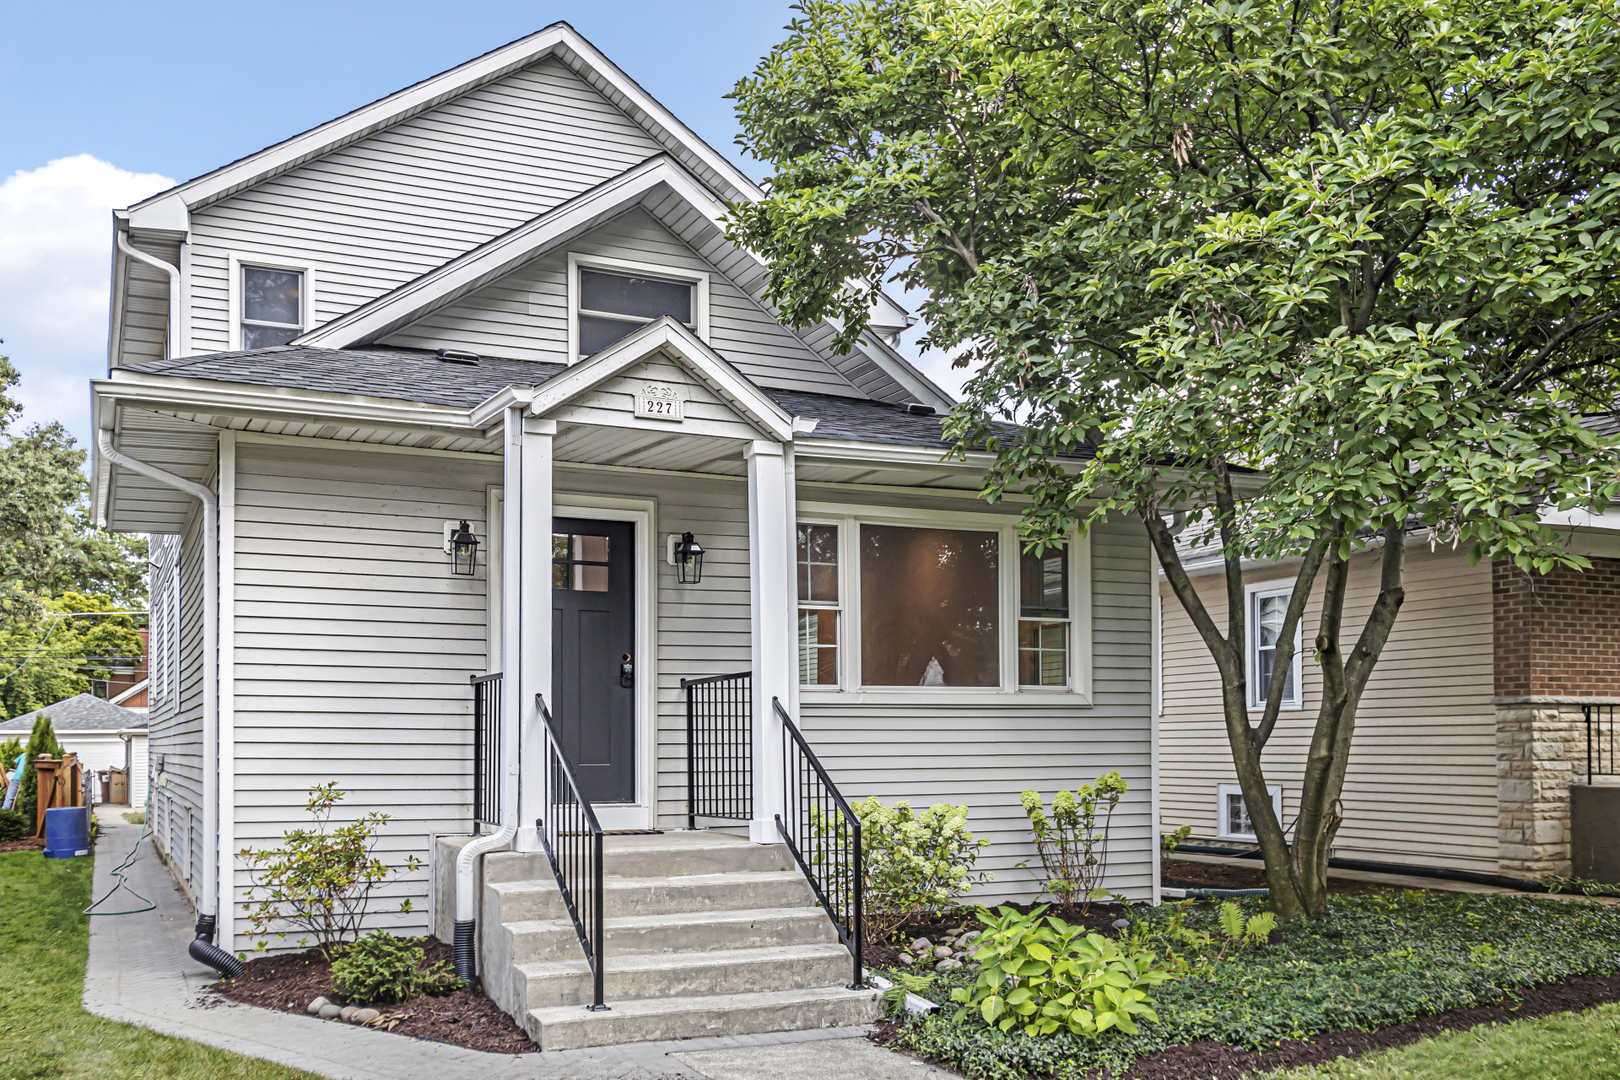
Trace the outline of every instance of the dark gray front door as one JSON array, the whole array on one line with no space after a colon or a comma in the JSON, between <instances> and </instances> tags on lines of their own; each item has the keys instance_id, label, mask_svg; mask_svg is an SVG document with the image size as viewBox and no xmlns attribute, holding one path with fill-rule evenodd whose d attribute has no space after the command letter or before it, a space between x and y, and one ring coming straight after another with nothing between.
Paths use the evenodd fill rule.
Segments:
<instances>
[{"instance_id":1,"label":"dark gray front door","mask_svg":"<svg viewBox=\"0 0 1620 1080\"><path fill-rule=\"evenodd\" d=\"M635 726L634 681L639 675L634 649L634 596L633 527L630 523L554 517L553 556L553 708L565 749L575 767L584 796L594 803L633 802L635 797Z\"/></svg>"}]
</instances>

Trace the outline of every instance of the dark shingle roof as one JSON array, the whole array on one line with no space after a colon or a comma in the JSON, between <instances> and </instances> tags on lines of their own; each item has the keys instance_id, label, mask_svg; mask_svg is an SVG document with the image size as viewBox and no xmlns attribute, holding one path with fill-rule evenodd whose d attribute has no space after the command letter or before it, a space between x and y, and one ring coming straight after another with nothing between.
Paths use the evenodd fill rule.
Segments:
<instances>
[{"instance_id":1,"label":"dark shingle roof","mask_svg":"<svg viewBox=\"0 0 1620 1080\"><path fill-rule=\"evenodd\" d=\"M476 365L439 360L436 351L385 347L338 350L297 346L279 346L265 349L208 354L128 365L124 370L235 383L380 397L462 408L472 408L508 386L534 386L564 371L564 365L484 357Z\"/></svg>"},{"instance_id":2,"label":"dark shingle roof","mask_svg":"<svg viewBox=\"0 0 1620 1080\"><path fill-rule=\"evenodd\" d=\"M58 734L75 731L114 731L124 729L145 729L149 724L145 715L111 703L104 699L85 693L69 698L47 707L19 716L0 724L0 735L9 736L30 732L36 720L42 714L49 716L54 730Z\"/></svg>"},{"instance_id":3,"label":"dark shingle roof","mask_svg":"<svg viewBox=\"0 0 1620 1080\"><path fill-rule=\"evenodd\" d=\"M208 354L129 365L122 370L224 382L379 397L464 408L474 407L508 386L538 386L566 370L561 364L482 357L476 365L442 361L434 350L382 347L332 349L297 346L279 346L265 349ZM761 389L789 414L819 421L810 438L854 441L945 449L953 445L941 438L942 416L909 414L903 407L871 400L768 388ZM1076 456L1091 457L1089 446Z\"/></svg>"}]
</instances>

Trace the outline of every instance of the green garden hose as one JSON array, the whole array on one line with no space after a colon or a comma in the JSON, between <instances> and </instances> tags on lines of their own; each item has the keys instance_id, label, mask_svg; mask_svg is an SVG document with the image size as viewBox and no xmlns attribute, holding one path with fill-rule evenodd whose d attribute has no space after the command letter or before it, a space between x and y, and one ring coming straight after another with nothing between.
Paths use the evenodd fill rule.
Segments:
<instances>
[{"instance_id":1,"label":"green garden hose","mask_svg":"<svg viewBox=\"0 0 1620 1080\"><path fill-rule=\"evenodd\" d=\"M121 862L112 870L112 874L117 880L117 884L83 911L84 915L118 915L140 913L155 909L156 904L130 887L124 873L136 862L141 846L150 830L152 789L149 783L141 831L134 846ZM95 910L120 890L124 890L145 903L145 907L108 911Z\"/></svg>"}]
</instances>

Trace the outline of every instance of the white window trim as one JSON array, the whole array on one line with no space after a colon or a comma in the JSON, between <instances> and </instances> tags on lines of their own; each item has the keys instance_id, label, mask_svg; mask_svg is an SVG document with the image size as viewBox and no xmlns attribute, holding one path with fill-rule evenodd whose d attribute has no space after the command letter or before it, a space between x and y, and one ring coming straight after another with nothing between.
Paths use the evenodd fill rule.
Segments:
<instances>
[{"instance_id":1,"label":"white window trim","mask_svg":"<svg viewBox=\"0 0 1620 1080\"><path fill-rule=\"evenodd\" d=\"M796 522L839 526L840 651L839 680L836 685L800 684L800 697L823 702L834 700L874 704L916 703L920 694L933 703L981 703L988 697L1011 694L1022 700L1059 699L1083 706L1092 705L1092 652L1091 555L1089 538L1071 530L1066 539L1070 554L1071 621L1069 682L1066 686L1020 687L1017 682L1017 627L1020 609L1017 519L1002 515L958 511L916 510L799 502ZM922 687L866 686L859 683L861 646L859 529L862 524L994 532L998 534L998 640L999 685L992 687ZM794 576L795 622L798 609L796 572Z\"/></svg>"},{"instance_id":2,"label":"white window trim","mask_svg":"<svg viewBox=\"0 0 1620 1080\"><path fill-rule=\"evenodd\" d=\"M1266 688L1258 684L1258 665L1256 623L1256 605L1260 596L1291 595L1293 588L1291 583L1272 581L1250 583L1245 586L1245 656L1250 711L1262 711L1266 705ZM1303 709L1303 658L1302 641L1303 617L1296 625L1293 657L1292 658L1294 696L1283 700L1280 709L1294 711Z\"/></svg>"},{"instance_id":3,"label":"white window trim","mask_svg":"<svg viewBox=\"0 0 1620 1080\"><path fill-rule=\"evenodd\" d=\"M301 333L308 332L315 324L316 267L308 262L291 262L277 256L261 256L251 253L233 252L228 255L228 351L240 351L244 348L241 325L243 304L242 293L242 272L244 267L252 267L297 272L303 277L300 287L300 305Z\"/></svg>"},{"instance_id":4,"label":"white window trim","mask_svg":"<svg viewBox=\"0 0 1620 1080\"><path fill-rule=\"evenodd\" d=\"M1257 842L1257 837L1251 833L1240 833L1231 830L1227 814L1228 796L1235 794L1241 795L1241 785L1234 783L1217 784L1217 839ZM1267 789L1272 801L1274 812L1279 822L1283 821L1283 797L1281 785L1268 784Z\"/></svg>"},{"instance_id":5,"label":"white window trim","mask_svg":"<svg viewBox=\"0 0 1620 1080\"><path fill-rule=\"evenodd\" d=\"M568 252L567 269L568 365L579 363L579 305L580 293L579 272L582 268L693 284L694 329L700 341L709 342L709 307L710 273L597 255Z\"/></svg>"}]
</instances>

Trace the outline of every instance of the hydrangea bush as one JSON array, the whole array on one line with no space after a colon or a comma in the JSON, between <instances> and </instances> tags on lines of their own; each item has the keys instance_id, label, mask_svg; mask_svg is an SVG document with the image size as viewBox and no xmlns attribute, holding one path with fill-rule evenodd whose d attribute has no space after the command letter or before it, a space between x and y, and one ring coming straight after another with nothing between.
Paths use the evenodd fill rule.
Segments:
<instances>
[{"instance_id":1,"label":"hydrangea bush","mask_svg":"<svg viewBox=\"0 0 1620 1080\"><path fill-rule=\"evenodd\" d=\"M1080 903L1083 911L1099 895L1106 867L1108 831L1112 813L1127 790L1127 784L1117 771L1111 771L1090 784L1084 784L1074 791L1060 790L1054 795L1050 817L1044 810L1041 795L1033 790L1023 790L1021 799L1046 875L1043 889L1064 905Z\"/></svg>"},{"instance_id":2,"label":"hydrangea bush","mask_svg":"<svg viewBox=\"0 0 1620 1080\"><path fill-rule=\"evenodd\" d=\"M904 800L889 808L874 797L857 802L851 807L861 824L864 907L864 937L869 944L884 941L903 924L952 907L974 887L994 877L990 872L974 870L979 853L991 841L974 837L968 826L968 807L941 803L917 812Z\"/></svg>"}]
</instances>

